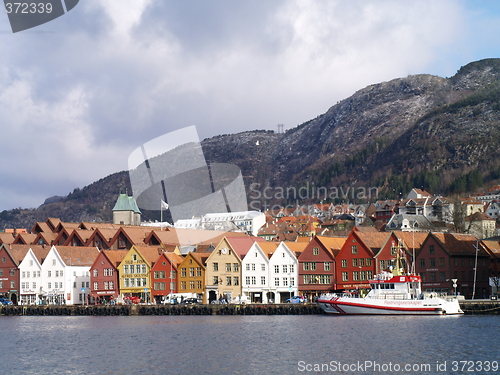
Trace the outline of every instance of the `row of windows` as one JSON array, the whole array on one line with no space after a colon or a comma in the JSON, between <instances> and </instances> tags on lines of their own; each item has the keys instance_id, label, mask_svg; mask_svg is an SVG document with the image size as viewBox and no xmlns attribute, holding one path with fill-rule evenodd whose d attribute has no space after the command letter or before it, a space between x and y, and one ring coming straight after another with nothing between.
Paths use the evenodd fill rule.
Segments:
<instances>
[{"instance_id":1,"label":"row of windows","mask_svg":"<svg viewBox=\"0 0 500 375\"><path fill-rule=\"evenodd\" d=\"M15 269L10 269L9 272L10 276L15 276ZM3 269L0 268L0 276L3 276Z\"/></svg>"},{"instance_id":2,"label":"row of windows","mask_svg":"<svg viewBox=\"0 0 500 375\"><path fill-rule=\"evenodd\" d=\"M21 288L24 289L30 289L30 283L28 282L22 282L21 284ZM36 289L36 282L33 282L32 285L32 289Z\"/></svg>"},{"instance_id":3,"label":"row of windows","mask_svg":"<svg viewBox=\"0 0 500 375\"><path fill-rule=\"evenodd\" d=\"M104 269L103 270L103 276L107 277L108 276L113 276L114 270L113 272L113 268L106 268ZM93 269L93 275L94 277L98 277L98 269ZM137 272L135 273L140 273L138 272ZM144 271L143 273L145 273Z\"/></svg>"},{"instance_id":4,"label":"row of windows","mask_svg":"<svg viewBox=\"0 0 500 375\"><path fill-rule=\"evenodd\" d=\"M189 284L189 289L194 290L192 289L202 289L202 281L198 281L200 280L196 281L190 281ZM187 282L185 281L181 281L180 286L182 290L186 290L187 288ZM196 288L195 287L196 284ZM173 287L172 289L174 289Z\"/></svg>"},{"instance_id":5,"label":"row of windows","mask_svg":"<svg viewBox=\"0 0 500 375\"><path fill-rule=\"evenodd\" d=\"M10 281L10 286L11 289L15 289L15 281ZM0 281L0 289L4 288L4 281ZM9 285L6 281L5 285L8 285Z\"/></svg>"},{"instance_id":6,"label":"row of windows","mask_svg":"<svg viewBox=\"0 0 500 375\"><path fill-rule=\"evenodd\" d=\"M135 265L124 265L124 273L127 274L146 274L147 272L146 265L144 264L141 265L139 264Z\"/></svg>"},{"instance_id":7,"label":"row of windows","mask_svg":"<svg viewBox=\"0 0 500 375\"><path fill-rule=\"evenodd\" d=\"M231 285L238 286L239 284L239 276L227 276L224 284L229 286ZM218 277L219 276L213 276L213 285L223 285L224 283L223 279Z\"/></svg>"},{"instance_id":8,"label":"row of windows","mask_svg":"<svg viewBox=\"0 0 500 375\"><path fill-rule=\"evenodd\" d=\"M352 281L357 281L361 280L362 281L369 280L373 278L373 272L371 271L353 271L352 274ZM344 271L343 273L342 271L342 281L349 281L349 272Z\"/></svg>"},{"instance_id":9,"label":"row of windows","mask_svg":"<svg viewBox=\"0 0 500 375\"><path fill-rule=\"evenodd\" d=\"M303 278L303 283L306 284L330 284L331 282L331 275L304 275Z\"/></svg>"},{"instance_id":10,"label":"row of windows","mask_svg":"<svg viewBox=\"0 0 500 375\"><path fill-rule=\"evenodd\" d=\"M195 267L197 268L191 267L189 269L189 277L195 277L195 271L196 273L196 277L201 277L202 275L202 271L201 267ZM187 272L186 268L181 268L181 277L187 277ZM171 276L172 278L172 275Z\"/></svg>"},{"instance_id":11,"label":"row of windows","mask_svg":"<svg viewBox=\"0 0 500 375\"><path fill-rule=\"evenodd\" d=\"M63 287L63 283L61 282L54 282L54 289L62 289ZM53 283L49 282L47 283L47 287L49 290L52 289L52 284Z\"/></svg>"},{"instance_id":12,"label":"row of windows","mask_svg":"<svg viewBox=\"0 0 500 375\"><path fill-rule=\"evenodd\" d=\"M231 272L231 270L234 272L239 272L239 263L226 263L225 266L226 272ZM213 265L213 271L219 271L219 264L216 262L214 262ZM201 275L201 271L200 272L200 277ZM199 269L201 270L201 268Z\"/></svg>"},{"instance_id":13,"label":"row of windows","mask_svg":"<svg viewBox=\"0 0 500 375\"><path fill-rule=\"evenodd\" d=\"M153 276L154 274L154 279L165 279L166 277L166 271L154 271ZM171 272L170 270L170 277L171 279L175 279L176 277L176 271L172 270ZM184 272L184 276L182 277L185 277L185 268L183 268ZM200 275L198 276L201 276L201 268L200 271Z\"/></svg>"},{"instance_id":14,"label":"row of windows","mask_svg":"<svg viewBox=\"0 0 500 375\"><path fill-rule=\"evenodd\" d=\"M146 278L124 278L124 286L125 288L130 287L146 287L147 285Z\"/></svg>"},{"instance_id":15,"label":"row of windows","mask_svg":"<svg viewBox=\"0 0 500 375\"><path fill-rule=\"evenodd\" d=\"M164 282L154 282L153 286L154 290L166 290L166 283ZM170 282L170 290L175 290L175 282Z\"/></svg>"},{"instance_id":16,"label":"row of windows","mask_svg":"<svg viewBox=\"0 0 500 375\"><path fill-rule=\"evenodd\" d=\"M303 262L302 265L303 270L306 271L314 271L317 269L317 265L316 262ZM331 267L331 263L329 262L325 262L323 263L324 271L330 271ZM292 268L291 272L293 272L293 268ZM293 267L294 266L292 264L291 267Z\"/></svg>"},{"instance_id":17,"label":"row of windows","mask_svg":"<svg viewBox=\"0 0 500 375\"><path fill-rule=\"evenodd\" d=\"M34 277L32 278L40 277L41 275L41 271L31 271L33 272L27 271L23 271L21 277L23 278L27 278ZM12 275L12 270L11 273Z\"/></svg>"},{"instance_id":18,"label":"row of windows","mask_svg":"<svg viewBox=\"0 0 500 375\"><path fill-rule=\"evenodd\" d=\"M355 267L361 267L368 266L368 267L372 266L372 259L370 258L353 258L351 259L352 263L352 266ZM348 266L348 261L347 259L343 259L342 258L341 263L342 268L347 268Z\"/></svg>"},{"instance_id":19,"label":"row of windows","mask_svg":"<svg viewBox=\"0 0 500 375\"><path fill-rule=\"evenodd\" d=\"M114 282L112 281L104 281L103 284L104 290L114 290ZM94 290L100 290L99 287L99 282L94 282L93 284Z\"/></svg>"}]
</instances>

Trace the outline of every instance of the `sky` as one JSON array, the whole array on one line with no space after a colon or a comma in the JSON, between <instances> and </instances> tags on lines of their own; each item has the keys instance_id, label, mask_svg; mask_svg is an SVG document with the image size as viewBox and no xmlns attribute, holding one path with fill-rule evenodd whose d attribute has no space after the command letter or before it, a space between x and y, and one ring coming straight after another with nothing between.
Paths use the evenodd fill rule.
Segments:
<instances>
[{"instance_id":1,"label":"sky","mask_svg":"<svg viewBox=\"0 0 500 375\"><path fill-rule=\"evenodd\" d=\"M325 112L334 104L366 86L413 74L433 74L448 78L467 63L485 58L500 57L500 1L434 0L409 1L393 0L237 0L82 0L69 12L51 22L13 34L6 13L0 16L0 211L16 208L36 208L53 195L65 195L113 173L128 169L127 160L132 151L146 142L175 130L195 125L201 139L218 135L258 129L276 130L279 123L290 129Z\"/></svg>"}]
</instances>

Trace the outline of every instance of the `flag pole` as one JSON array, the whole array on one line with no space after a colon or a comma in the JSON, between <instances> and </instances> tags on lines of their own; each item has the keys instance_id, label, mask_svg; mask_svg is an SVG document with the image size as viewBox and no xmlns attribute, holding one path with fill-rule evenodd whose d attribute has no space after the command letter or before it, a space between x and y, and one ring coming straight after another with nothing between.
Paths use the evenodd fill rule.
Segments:
<instances>
[{"instance_id":1,"label":"flag pole","mask_svg":"<svg viewBox=\"0 0 500 375\"><path fill-rule=\"evenodd\" d=\"M163 223L163 203L161 200L160 202L161 218L161 223ZM163 229L161 225L161 230Z\"/></svg>"}]
</instances>

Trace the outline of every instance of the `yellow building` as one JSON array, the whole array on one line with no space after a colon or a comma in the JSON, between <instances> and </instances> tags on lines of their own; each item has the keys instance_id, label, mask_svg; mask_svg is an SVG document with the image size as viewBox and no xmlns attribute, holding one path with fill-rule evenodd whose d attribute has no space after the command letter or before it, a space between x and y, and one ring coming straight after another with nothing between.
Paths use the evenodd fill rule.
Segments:
<instances>
[{"instance_id":1,"label":"yellow building","mask_svg":"<svg viewBox=\"0 0 500 375\"><path fill-rule=\"evenodd\" d=\"M142 302L152 302L151 289L151 268L159 257L162 251L155 247L142 247L133 245L118 267L120 290L120 296L125 302L130 301L137 301L138 298Z\"/></svg>"},{"instance_id":2,"label":"yellow building","mask_svg":"<svg viewBox=\"0 0 500 375\"><path fill-rule=\"evenodd\" d=\"M206 262L205 280L206 284L205 290L204 303L209 303L220 298L236 301L240 299L242 295L241 280L241 261L255 241L265 241L265 239L258 237L224 237L209 256Z\"/></svg>"}]
</instances>

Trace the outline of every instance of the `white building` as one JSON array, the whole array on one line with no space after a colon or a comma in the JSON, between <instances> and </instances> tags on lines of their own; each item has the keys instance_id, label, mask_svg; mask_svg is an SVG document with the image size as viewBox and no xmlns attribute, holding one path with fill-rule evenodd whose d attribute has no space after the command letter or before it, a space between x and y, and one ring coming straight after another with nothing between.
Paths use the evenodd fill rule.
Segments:
<instances>
[{"instance_id":1,"label":"white building","mask_svg":"<svg viewBox=\"0 0 500 375\"><path fill-rule=\"evenodd\" d=\"M269 255L267 254L274 252L279 243L273 242L255 242L246 254L242 261L242 294L243 300L249 303L268 303L270 298L269 297L270 286L269 285Z\"/></svg>"},{"instance_id":2,"label":"white building","mask_svg":"<svg viewBox=\"0 0 500 375\"><path fill-rule=\"evenodd\" d=\"M176 221L174 225L175 228L212 230L223 231L244 232L256 236L259 230L266 222L266 218L264 213L256 211L244 211L240 212L209 213L200 218L186 219Z\"/></svg>"},{"instance_id":3,"label":"white building","mask_svg":"<svg viewBox=\"0 0 500 375\"><path fill-rule=\"evenodd\" d=\"M20 279L21 285L20 298L24 303L33 304L56 304L60 305L65 304L71 305L76 304L84 304L89 293L90 276L89 271L93 263L99 252L98 248L88 247L60 246L56 247L52 246L44 259L40 263L40 258L30 249L23 260L20 265Z\"/></svg>"},{"instance_id":4,"label":"white building","mask_svg":"<svg viewBox=\"0 0 500 375\"><path fill-rule=\"evenodd\" d=\"M274 297L274 302L279 303L283 303L292 296L298 295L298 260L294 253L288 247L285 242L281 242L274 253L271 256L269 262L269 274L270 284L269 295Z\"/></svg>"}]
</instances>

